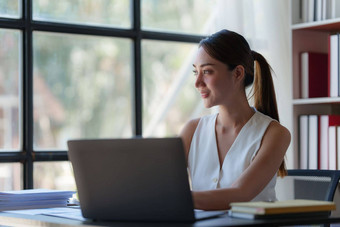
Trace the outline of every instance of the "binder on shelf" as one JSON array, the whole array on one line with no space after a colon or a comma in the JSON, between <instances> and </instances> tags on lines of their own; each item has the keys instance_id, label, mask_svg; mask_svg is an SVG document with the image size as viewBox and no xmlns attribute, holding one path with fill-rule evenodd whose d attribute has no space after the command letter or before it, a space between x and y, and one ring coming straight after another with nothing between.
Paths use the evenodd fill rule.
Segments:
<instances>
[{"instance_id":1,"label":"binder on shelf","mask_svg":"<svg viewBox=\"0 0 340 227\"><path fill-rule=\"evenodd\" d=\"M327 82L328 72L328 53L303 52L301 55L301 98L328 97L328 86Z\"/></svg>"},{"instance_id":2,"label":"binder on shelf","mask_svg":"<svg viewBox=\"0 0 340 227\"><path fill-rule=\"evenodd\" d=\"M338 144L338 138L340 135L338 135L338 129L336 128L340 127L340 115L329 115L329 134L328 132L329 140L329 169L332 170L336 170L340 167L338 164L338 153L340 152L338 149L338 148L340 144Z\"/></svg>"},{"instance_id":3,"label":"binder on shelf","mask_svg":"<svg viewBox=\"0 0 340 227\"><path fill-rule=\"evenodd\" d=\"M340 150L339 148L340 144L340 143L336 142L334 137L335 135L333 131L331 135L329 135L329 127L331 126L336 127L338 132L336 133L337 139L339 142L340 138L340 133L339 135L340 129L340 115L320 115L319 122L319 150L319 168L322 169L330 169L330 162L332 162L331 166L332 170L336 168L336 166L340 167L340 159L339 161L340 156L338 154L337 158L338 156L337 166L334 162L336 155ZM330 156L330 151L332 156L331 158ZM329 160L332 158L334 160ZM334 131L334 129L330 129L332 130ZM333 146L337 146L336 148ZM329 150L332 149L331 151Z\"/></svg>"},{"instance_id":4,"label":"binder on shelf","mask_svg":"<svg viewBox=\"0 0 340 227\"><path fill-rule=\"evenodd\" d=\"M335 1L331 0L327 0L325 1L326 3L326 19L330 19L335 18Z\"/></svg>"},{"instance_id":5,"label":"binder on shelf","mask_svg":"<svg viewBox=\"0 0 340 227\"><path fill-rule=\"evenodd\" d=\"M322 4L321 2L322 6L322 10L320 11L322 11L321 20L323 20L327 19L327 9L328 11L327 5L328 5L326 0L322 0Z\"/></svg>"},{"instance_id":6,"label":"binder on shelf","mask_svg":"<svg viewBox=\"0 0 340 227\"><path fill-rule=\"evenodd\" d=\"M329 59L328 66L329 70L328 74L329 79L328 81L329 93L329 97L338 97L339 95L339 34L334 34L329 36Z\"/></svg>"},{"instance_id":7,"label":"binder on shelf","mask_svg":"<svg viewBox=\"0 0 340 227\"><path fill-rule=\"evenodd\" d=\"M329 169L332 170L336 170L337 168L337 133L336 126L330 126L329 129L329 134L328 132L329 138Z\"/></svg>"},{"instance_id":8,"label":"binder on shelf","mask_svg":"<svg viewBox=\"0 0 340 227\"><path fill-rule=\"evenodd\" d=\"M319 127L318 123L319 121L319 116L315 115L310 115L308 118L309 129L308 134L308 169L318 169L318 165L319 161L318 159L319 143L319 136L320 134L318 133Z\"/></svg>"},{"instance_id":9,"label":"binder on shelf","mask_svg":"<svg viewBox=\"0 0 340 227\"><path fill-rule=\"evenodd\" d=\"M329 168L329 158L328 147L329 143L328 138L329 118L329 116L327 115L322 115L321 114L319 123L320 127L319 130L320 140L319 164L319 168L321 169L328 170Z\"/></svg>"},{"instance_id":10,"label":"binder on shelf","mask_svg":"<svg viewBox=\"0 0 340 227\"><path fill-rule=\"evenodd\" d=\"M322 16L323 10L322 8L324 0L316 0L315 3L314 17L315 21L319 21L322 20L323 14Z\"/></svg>"},{"instance_id":11,"label":"binder on shelf","mask_svg":"<svg viewBox=\"0 0 340 227\"><path fill-rule=\"evenodd\" d=\"M300 168L303 169L308 169L308 130L309 132L308 125L309 127L308 120L308 115L300 115L299 118L299 158Z\"/></svg>"}]
</instances>

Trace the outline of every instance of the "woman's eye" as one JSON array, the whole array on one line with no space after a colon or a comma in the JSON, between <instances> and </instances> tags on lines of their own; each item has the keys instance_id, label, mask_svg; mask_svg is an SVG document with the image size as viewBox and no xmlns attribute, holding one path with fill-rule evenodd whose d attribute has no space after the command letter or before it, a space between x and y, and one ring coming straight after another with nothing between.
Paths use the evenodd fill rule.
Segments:
<instances>
[{"instance_id":1,"label":"woman's eye","mask_svg":"<svg viewBox=\"0 0 340 227\"><path fill-rule=\"evenodd\" d=\"M196 75L198 74L197 70L193 70L193 74Z\"/></svg>"},{"instance_id":2,"label":"woman's eye","mask_svg":"<svg viewBox=\"0 0 340 227\"><path fill-rule=\"evenodd\" d=\"M211 72L211 70L203 70L203 74L210 74Z\"/></svg>"}]
</instances>

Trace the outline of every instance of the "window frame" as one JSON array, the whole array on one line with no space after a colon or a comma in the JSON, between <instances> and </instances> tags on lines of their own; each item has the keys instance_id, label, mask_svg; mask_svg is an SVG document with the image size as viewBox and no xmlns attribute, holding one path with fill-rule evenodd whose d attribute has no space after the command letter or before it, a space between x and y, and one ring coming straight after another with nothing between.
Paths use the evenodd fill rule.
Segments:
<instances>
[{"instance_id":1,"label":"window frame","mask_svg":"<svg viewBox=\"0 0 340 227\"><path fill-rule=\"evenodd\" d=\"M56 161L68 161L67 150L40 150L36 152L33 147L33 48L33 31L38 31L71 34L77 34L107 37L124 38L131 39L133 43L133 53L132 66L134 75L133 80L133 127L133 136L142 136L142 83L141 46L142 40L170 41L192 43L197 43L206 36L141 30L141 0L130 0L131 5L132 27L128 29L109 27L54 22L42 21L37 21L33 20L33 11L32 2L35 0L21 0L22 12L22 18L17 19L7 18L0 18L0 29L13 29L21 31L22 35L22 43L20 44L22 48L22 56L21 95L21 110L19 111L21 115L21 135L22 145L19 151L7 151L5 150L0 152L0 163L10 163L19 162L23 164L23 185L24 189L31 189L34 187L33 182L33 164L37 161L41 162Z\"/></svg>"}]
</instances>

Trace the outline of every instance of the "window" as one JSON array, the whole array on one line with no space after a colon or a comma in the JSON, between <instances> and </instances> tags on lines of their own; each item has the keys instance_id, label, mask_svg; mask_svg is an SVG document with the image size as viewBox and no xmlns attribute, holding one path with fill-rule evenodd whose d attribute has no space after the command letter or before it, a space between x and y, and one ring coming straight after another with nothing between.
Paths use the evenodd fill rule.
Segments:
<instances>
[{"instance_id":1,"label":"window","mask_svg":"<svg viewBox=\"0 0 340 227\"><path fill-rule=\"evenodd\" d=\"M66 150L66 140L71 138L128 137L132 136L132 67L132 41L128 39L93 36L39 32L33 32L33 57L34 61L33 74L34 149L42 150L47 149L61 149Z\"/></svg>"},{"instance_id":2,"label":"window","mask_svg":"<svg viewBox=\"0 0 340 227\"><path fill-rule=\"evenodd\" d=\"M156 137L175 136L189 119L200 115L205 111L198 93L194 87L194 78L192 74L192 63L197 44L205 35L212 32L215 13L218 6L213 0L177 0L171 3L154 0L63 0L58 1L40 0L2 0L0 4L0 152L0 190L8 190L39 187L71 190L75 189L72 168L68 162L66 141L73 138L127 138L135 136Z\"/></svg>"},{"instance_id":3,"label":"window","mask_svg":"<svg viewBox=\"0 0 340 227\"><path fill-rule=\"evenodd\" d=\"M4 0L0 1L0 17L13 18L20 18L21 16L21 1L23 0Z\"/></svg>"},{"instance_id":4,"label":"window","mask_svg":"<svg viewBox=\"0 0 340 227\"><path fill-rule=\"evenodd\" d=\"M21 84L21 71L22 67L21 60L22 53L21 42L21 34L19 30L11 29L0 29L0 60L1 64L0 71L0 143L0 150L19 150L21 145L21 139L19 131L21 127L20 123L19 108L21 100L19 95Z\"/></svg>"},{"instance_id":5,"label":"window","mask_svg":"<svg viewBox=\"0 0 340 227\"><path fill-rule=\"evenodd\" d=\"M129 0L60 0L56 1L44 0L33 0L33 20L56 22L79 24L93 25L107 27L112 27L131 28L131 18L130 11L131 5Z\"/></svg>"},{"instance_id":6,"label":"window","mask_svg":"<svg viewBox=\"0 0 340 227\"><path fill-rule=\"evenodd\" d=\"M212 20L214 21L218 7L216 7L217 0L206 1L208 0L172 0L170 5L168 1L150 0L142 0L142 12L141 19L142 29L150 30L162 31L191 34L205 34L213 32Z\"/></svg>"}]
</instances>

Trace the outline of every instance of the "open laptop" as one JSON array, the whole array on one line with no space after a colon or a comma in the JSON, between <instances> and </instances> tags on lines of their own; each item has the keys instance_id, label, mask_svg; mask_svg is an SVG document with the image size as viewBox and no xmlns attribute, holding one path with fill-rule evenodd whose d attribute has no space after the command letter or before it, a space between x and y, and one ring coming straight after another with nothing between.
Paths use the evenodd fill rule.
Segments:
<instances>
[{"instance_id":1,"label":"open laptop","mask_svg":"<svg viewBox=\"0 0 340 227\"><path fill-rule=\"evenodd\" d=\"M107 139L85 140L68 140L69 158L72 164L83 216L87 218L101 220L148 221L187 221L192 222L200 219L212 217L223 214L221 211L209 212L204 211L194 212L192 198L188 178L183 144L181 138L135 138L131 139Z\"/></svg>"}]
</instances>

